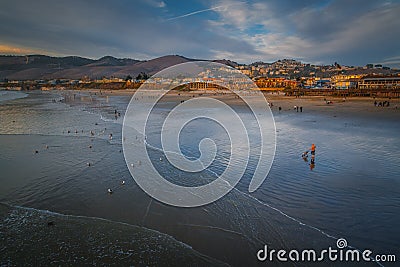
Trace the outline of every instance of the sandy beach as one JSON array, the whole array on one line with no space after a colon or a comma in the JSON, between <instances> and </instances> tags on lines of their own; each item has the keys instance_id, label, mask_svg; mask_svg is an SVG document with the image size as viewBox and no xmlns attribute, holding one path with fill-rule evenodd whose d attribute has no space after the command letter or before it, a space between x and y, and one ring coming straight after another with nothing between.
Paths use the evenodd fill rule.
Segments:
<instances>
[{"instance_id":1,"label":"sandy beach","mask_svg":"<svg viewBox=\"0 0 400 267\"><path fill-rule=\"evenodd\" d=\"M64 90L60 91L30 91L18 98L1 102L0 111L2 122L0 129L0 142L4 152L0 156L3 184L0 190L0 202L10 206L0 208L1 231L6 233L0 243L7 248L7 259L17 263L19 252L29 256L39 252L28 245L33 243L42 246L49 244L48 231L75 233L66 237L58 236L38 258L44 259L62 244L72 258L53 256L54 264L70 263L78 256L85 262L104 263L104 254L111 262L146 264L163 261L163 255L186 255L182 258L174 257L167 258L175 265L186 262L202 265L207 261L217 265L223 263L233 266L254 265L258 263L255 253L266 244L273 249L313 248L322 249L335 246L337 237L345 238L351 246L361 249L367 248L379 252L396 253L399 231L396 225L400 218L399 185L400 145L398 137L399 99L390 99L390 107L374 107L374 99L355 98L339 99L328 98L329 104L320 97L295 98L278 95L265 95L272 106L276 126L277 142L275 158L267 178L257 191L249 194L248 186L258 159L257 150L252 150L245 173L235 189L217 202L199 208L185 209L168 206L149 197L133 180L122 152L122 128L123 116L134 91ZM147 140L149 144L148 154L158 169L173 181L207 180L225 169L230 156L225 131L206 121L199 121L183 132L182 151L191 156L198 156L198 141L205 137L213 138L220 145L216 160L210 167L213 172L184 174L169 164L167 160L158 160L163 156L160 143L160 127L167 114L167 109L195 96L214 96L236 108L244 104L233 95L222 92L173 92L162 98L160 105L155 108ZM313 143L317 144L317 152L314 167L299 156ZM89 237L96 250L74 246L81 241L82 236ZM152 231L149 246L131 246L129 242L141 241L148 237L148 228ZM113 241L113 235L100 236L102 231L113 233L117 236L130 235L125 238ZM253 147L258 148L257 135L251 129L250 134ZM14 231L35 231L36 235L16 235ZM20 240L18 247L13 243L12 236ZM143 253L129 251L130 247L140 249ZM294 110L294 105L303 107L303 112ZM238 109L244 117L249 116L244 109ZM13 228L9 222L22 222ZM107 192L107 188L113 189L113 195ZM122 114L116 118L115 109ZM81 233L78 225L85 225ZM244 164L240 158L235 164ZM103 219L109 220L107 224L101 223ZM65 230L71 220L75 222ZM130 225L121 228L121 223ZM164 247L162 254L157 252Z\"/></svg>"},{"instance_id":2,"label":"sandy beach","mask_svg":"<svg viewBox=\"0 0 400 267\"><path fill-rule=\"evenodd\" d=\"M315 112L335 116L381 116L390 117L394 119L399 118L400 114L400 98L384 98L362 97L350 97L344 98L325 96L304 96L300 97L286 96L281 93L270 93L264 92L263 94L269 103L272 103L271 109L274 113L279 112L279 107L282 108L281 112L288 112L295 111L294 106L303 107L303 112ZM235 95L228 91L200 90L202 91L170 91L164 98L168 101L178 101L200 96L207 97L211 97L222 100L231 104L236 105L243 103ZM93 95L108 96L133 96L137 90L136 89L122 90L111 90L89 89L87 90L73 90L68 92L88 93ZM374 105L375 100L377 103L386 101L390 102L389 106L382 107L378 107Z\"/></svg>"}]
</instances>

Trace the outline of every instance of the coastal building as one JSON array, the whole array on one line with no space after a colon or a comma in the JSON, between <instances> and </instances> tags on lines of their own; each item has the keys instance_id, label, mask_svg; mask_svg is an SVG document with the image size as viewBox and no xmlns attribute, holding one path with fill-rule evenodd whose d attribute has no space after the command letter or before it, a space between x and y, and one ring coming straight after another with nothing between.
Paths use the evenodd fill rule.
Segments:
<instances>
[{"instance_id":1,"label":"coastal building","mask_svg":"<svg viewBox=\"0 0 400 267\"><path fill-rule=\"evenodd\" d=\"M221 84L221 81L218 81L215 79L208 78L210 79L203 81L189 82L188 85L189 89L192 90L217 90L217 89L221 90L226 89L218 84Z\"/></svg>"},{"instance_id":2,"label":"coastal building","mask_svg":"<svg viewBox=\"0 0 400 267\"><path fill-rule=\"evenodd\" d=\"M316 78L314 77L308 77L304 79L303 83L304 87L309 89L310 88L314 87L316 84Z\"/></svg>"},{"instance_id":3,"label":"coastal building","mask_svg":"<svg viewBox=\"0 0 400 267\"><path fill-rule=\"evenodd\" d=\"M321 89L324 88L331 88L331 79L327 78L322 79L320 78L316 78L315 82L315 86L313 88Z\"/></svg>"},{"instance_id":4,"label":"coastal building","mask_svg":"<svg viewBox=\"0 0 400 267\"><path fill-rule=\"evenodd\" d=\"M240 69L241 72L245 75L250 76L248 77L252 76L252 71L248 69Z\"/></svg>"},{"instance_id":5,"label":"coastal building","mask_svg":"<svg viewBox=\"0 0 400 267\"><path fill-rule=\"evenodd\" d=\"M286 88L296 88L298 84L298 82L294 80L290 80L283 78L268 78L262 77L255 80L256 85L261 89L259 90L282 90Z\"/></svg>"},{"instance_id":6,"label":"coastal building","mask_svg":"<svg viewBox=\"0 0 400 267\"><path fill-rule=\"evenodd\" d=\"M339 74L341 75L335 75L331 77L331 83L333 88L338 89L356 89L359 81L362 77L362 75L355 74L349 75Z\"/></svg>"},{"instance_id":7,"label":"coastal building","mask_svg":"<svg viewBox=\"0 0 400 267\"><path fill-rule=\"evenodd\" d=\"M400 89L400 76L366 76L359 80L358 84L358 88L361 89Z\"/></svg>"}]
</instances>

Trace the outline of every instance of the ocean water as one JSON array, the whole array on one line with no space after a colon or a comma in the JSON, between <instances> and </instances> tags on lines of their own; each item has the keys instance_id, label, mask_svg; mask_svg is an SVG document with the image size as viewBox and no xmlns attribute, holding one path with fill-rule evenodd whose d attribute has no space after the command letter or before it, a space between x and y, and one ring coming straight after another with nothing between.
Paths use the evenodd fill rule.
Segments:
<instances>
[{"instance_id":1,"label":"ocean water","mask_svg":"<svg viewBox=\"0 0 400 267\"><path fill-rule=\"evenodd\" d=\"M0 101L6 101L21 98L27 97L29 95L27 94L16 91L12 91L0 90Z\"/></svg>"},{"instance_id":2,"label":"ocean water","mask_svg":"<svg viewBox=\"0 0 400 267\"><path fill-rule=\"evenodd\" d=\"M399 259L400 230L396 227L400 218L400 147L398 117L335 116L306 111L302 113L284 112L275 114L277 133L277 150L271 171L261 187L254 193L248 193L248 186L257 161L256 153L252 154L244 176L235 189L218 201L202 207L189 209L172 207L153 200L140 189L131 177L122 153L122 120L130 97L64 91L13 93L12 97L0 95L0 137L1 203L0 226L2 250L0 264L19 265L36 259L40 265L84 263L127 265L196 265L200 266L226 264L236 266L260 264L255 254L266 244L273 249L299 249L306 248L323 249L336 246L336 239L345 238L350 246L361 250L368 249L381 254L396 254ZM186 176L189 180L210 181L225 168L230 155L225 131L209 121L198 120L183 131L182 150L188 156L198 157L198 141L207 136L212 137L218 145L217 158L208 171ZM159 171L178 184L183 176L164 161L160 162L159 126L167 114L168 107L178 104L178 100L167 100L156 107L148 131L149 155ZM313 143L317 144L316 164L313 170L299 155ZM237 111L246 117L248 109L237 107ZM258 140L256 135L251 141L257 147ZM114 194L107 194L107 188L113 188ZM345 263L326 263L335 266ZM122 116L115 116L116 109ZM63 247L66 255L60 253Z\"/></svg>"}]
</instances>

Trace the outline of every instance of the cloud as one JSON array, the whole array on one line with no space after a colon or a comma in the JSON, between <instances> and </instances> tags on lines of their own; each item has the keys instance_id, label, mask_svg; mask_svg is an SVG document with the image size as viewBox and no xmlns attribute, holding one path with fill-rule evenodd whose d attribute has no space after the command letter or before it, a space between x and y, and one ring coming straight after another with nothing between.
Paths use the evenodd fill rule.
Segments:
<instances>
[{"instance_id":1,"label":"cloud","mask_svg":"<svg viewBox=\"0 0 400 267\"><path fill-rule=\"evenodd\" d=\"M45 51L36 50L29 48L18 47L11 45L0 44L0 54L7 55L18 55L35 54L42 53Z\"/></svg>"},{"instance_id":2,"label":"cloud","mask_svg":"<svg viewBox=\"0 0 400 267\"><path fill-rule=\"evenodd\" d=\"M302 59L309 61L321 61L328 63L338 60L347 64L365 64L366 57L375 60L394 54L400 45L400 20L398 16L400 12L398 3L371 1L349 1L338 0L329 2L313 1L307 1L301 6L283 1L254 2L245 4L237 9L216 10L219 14L219 20L208 22L218 31L224 31L238 39L247 40L257 52L256 56L265 60L272 60L286 57ZM255 55L248 54L246 59L251 60ZM224 0L216 4L220 5L228 2Z\"/></svg>"},{"instance_id":3,"label":"cloud","mask_svg":"<svg viewBox=\"0 0 400 267\"><path fill-rule=\"evenodd\" d=\"M345 64L365 64L371 62L393 62L387 58L398 56L400 44L400 2L327 0L281 1L283 0L257 1L222 0L215 2L200 0L188 3L180 2L152 0L130 1L126 0L114 1L53 1L49 0L35 1L18 1L4 0L0 12L0 38L4 50L14 53L34 51L59 55L78 55L96 58L106 55L144 59L170 54L178 54L195 58L224 58L247 63L260 60L271 61L287 57L301 59L308 62L323 62L329 64L335 61Z\"/></svg>"},{"instance_id":4,"label":"cloud","mask_svg":"<svg viewBox=\"0 0 400 267\"><path fill-rule=\"evenodd\" d=\"M166 3L163 1L149 0L145 0L145 2L146 2L150 5L154 7L161 8L162 8L166 7Z\"/></svg>"}]
</instances>

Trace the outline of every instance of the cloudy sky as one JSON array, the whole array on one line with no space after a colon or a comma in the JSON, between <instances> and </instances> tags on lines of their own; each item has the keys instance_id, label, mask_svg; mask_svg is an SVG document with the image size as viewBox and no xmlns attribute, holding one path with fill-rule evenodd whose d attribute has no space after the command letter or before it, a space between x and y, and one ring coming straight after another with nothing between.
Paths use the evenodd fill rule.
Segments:
<instances>
[{"instance_id":1,"label":"cloudy sky","mask_svg":"<svg viewBox=\"0 0 400 267\"><path fill-rule=\"evenodd\" d=\"M0 5L0 54L29 54L36 53L54 55L76 55L93 58L97 58L107 55L140 59L148 59L169 54L177 54L192 58L209 59L229 59L242 63L261 61L268 62L284 58L293 58L312 63L331 64L336 61L348 65L364 65L368 63L383 63L389 66L400 62L400 1L338 0L316 1L311 0L293 1L254 1L226 0L216 1L122 0L118 1L94 0L79 1L75 0L62 1L56 0L1 0Z\"/></svg>"}]
</instances>

